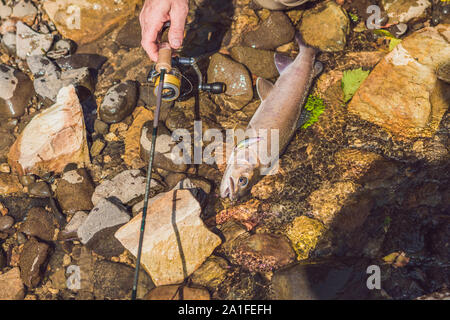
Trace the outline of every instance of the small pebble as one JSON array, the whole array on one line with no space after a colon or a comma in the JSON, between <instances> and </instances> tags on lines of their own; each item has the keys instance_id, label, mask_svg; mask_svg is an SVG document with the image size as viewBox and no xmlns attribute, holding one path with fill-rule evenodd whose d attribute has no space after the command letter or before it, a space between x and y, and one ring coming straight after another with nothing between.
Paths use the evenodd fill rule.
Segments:
<instances>
[{"instance_id":1,"label":"small pebble","mask_svg":"<svg viewBox=\"0 0 450 320\"><path fill-rule=\"evenodd\" d=\"M36 179L34 175L27 175L19 177L19 179L20 183L24 186L28 186L35 182Z\"/></svg>"},{"instance_id":2,"label":"small pebble","mask_svg":"<svg viewBox=\"0 0 450 320\"><path fill-rule=\"evenodd\" d=\"M92 157L95 157L101 154L101 153L105 147L106 143L99 139L98 139L96 140L95 140L91 147L90 152Z\"/></svg>"},{"instance_id":3,"label":"small pebble","mask_svg":"<svg viewBox=\"0 0 450 320\"><path fill-rule=\"evenodd\" d=\"M20 231L17 235L17 241L19 245L20 245L24 244L27 240L26 236L21 232Z\"/></svg>"},{"instance_id":4,"label":"small pebble","mask_svg":"<svg viewBox=\"0 0 450 320\"><path fill-rule=\"evenodd\" d=\"M46 182L42 181L40 182L34 183L28 186L28 190L29 194L39 197L49 197L51 196L51 192L50 188Z\"/></svg>"},{"instance_id":5,"label":"small pebble","mask_svg":"<svg viewBox=\"0 0 450 320\"><path fill-rule=\"evenodd\" d=\"M4 231L10 228L14 225L14 219L10 216L0 216L0 231Z\"/></svg>"},{"instance_id":6,"label":"small pebble","mask_svg":"<svg viewBox=\"0 0 450 320\"><path fill-rule=\"evenodd\" d=\"M11 171L11 170L8 164L7 163L3 163L1 164L0 165L0 172L5 173L10 173Z\"/></svg>"}]
</instances>

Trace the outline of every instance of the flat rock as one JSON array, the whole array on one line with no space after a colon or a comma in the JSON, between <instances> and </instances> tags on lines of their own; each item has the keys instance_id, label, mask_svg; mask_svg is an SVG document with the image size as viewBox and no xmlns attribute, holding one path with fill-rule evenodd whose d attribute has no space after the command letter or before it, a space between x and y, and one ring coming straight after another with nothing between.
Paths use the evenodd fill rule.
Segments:
<instances>
[{"instance_id":1,"label":"flat rock","mask_svg":"<svg viewBox=\"0 0 450 320\"><path fill-rule=\"evenodd\" d=\"M12 8L9 6L2 3L0 3L0 19L6 19L10 17L12 13Z\"/></svg>"},{"instance_id":2,"label":"flat rock","mask_svg":"<svg viewBox=\"0 0 450 320\"><path fill-rule=\"evenodd\" d=\"M110 88L106 94L104 99L99 109L99 114L101 120L107 123L116 123L120 122L132 113L135 108L137 103L138 93L137 86L136 82L129 80L125 82L120 83Z\"/></svg>"},{"instance_id":3,"label":"flat rock","mask_svg":"<svg viewBox=\"0 0 450 320\"><path fill-rule=\"evenodd\" d=\"M22 187L17 176L5 173L0 173L0 196L3 196L21 192L22 191Z\"/></svg>"},{"instance_id":4,"label":"flat rock","mask_svg":"<svg viewBox=\"0 0 450 320\"><path fill-rule=\"evenodd\" d=\"M52 215L43 208L39 207L35 207L30 209L27 215L25 222L21 225L19 231L29 236L33 236L45 241L50 241L54 240L55 228Z\"/></svg>"},{"instance_id":5,"label":"flat rock","mask_svg":"<svg viewBox=\"0 0 450 320\"><path fill-rule=\"evenodd\" d=\"M175 285L168 286L160 286L153 289L145 296L144 300L210 300L210 295L207 289L202 288L198 288L186 287Z\"/></svg>"},{"instance_id":6,"label":"flat rock","mask_svg":"<svg viewBox=\"0 0 450 320\"><path fill-rule=\"evenodd\" d=\"M65 172L57 184L56 192L56 197L63 211L67 212L88 211L93 208L93 204L91 198L95 188L93 183L86 169L80 168L82 169L73 170Z\"/></svg>"},{"instance_id":7,"label":"flat rock","mask_svg":"<svg viewBox=\"0 0 450 320\"><path fill-rule=\"evenodd\" d=\"M431 7L431 1L427 0L382 0L381 3L389 18L389 22L394 24L399 23L406 23L411 20L423 18L427 17L427 9Z\"/></svg>"},{"instance_id":8,"label":"flat rock","mask_svg":"<svg viewBox=\"0 0 450 320\"><path fill-rule=\"evenodd\" d=\"M49 247L47 244L38 242L35 238L30 238L25 244L20 255L19 262L20 271L22 280L25 285L29 288L33 288L37 287L41 280L44 272L43 268L48 254Z\"/></svg>"},{"instance_id":9,"label":"flat rock","mask_svg":"<svg viewBox=\"0 0 450 320\"><path fill-rule=\"evenodd\" d=\"M207 72L208 82L223 82L226 86L226 92L216 97L222 98L229 107L233 109L240 109L252 100L253 94L252 80L248 71L242 64L236 62L224 55L216 52L211 58Z\"/></svg>"},{"instance_id":10,"label":"flat rock","mask_svg":"<svg viewBox=\"0 0 450 320\"><path fill-rule=\"evenodd\" d=\"M128 18L135 13L136 6L141 3L137 0L131 0L126 2L120 2L109 0L44 0L43 7L50 18L55 24L59 32L66 38L71 39L80 44L85 44L94 41ZM70 7L78 8L78 10L70 10Z\"/></svg>"},{"instance_id":11,"label":"flat rock","mask_svg":"<svg viewBox=\"0 0 450 320\"><path fill-rule=\"evenodd\" d=\"M65 166L70 163L74 163L82 165L89 163L89 152L86 141L86 133L82 108L79 101L73 86L69 86L61 89L58 95L56 104L36 115L24 129L19 137L11 148L8 155L8 159L12 169L22 175L31 173L39 175L49 172L62 172Z\"/></svg>"},{"instance_id":12,"label":"flat rock","mask_svg":"<svg viewBox=\"0 0 450 320\"><path fill-rule=\"evenodd\" d=\"M295 30L288 16L282 12L278 11L274 11L263 21L257 30L248 32L243 35L243 44L246 46L259 49L273 50L280 46L289 42L294 38Z\"/></svg>"},{"instance_id":13,"label":"flat rock","mask_svg":"<svg viewBox=\"0 0 450 320\"><path fill-rule=\"evenodd\" d=\"M23 116L30 101L34 94L33 84L26 74L21 71L0 63L0 117L9 118L13 117L16 118Z\"/></svg>"},{"instance_id":14,"label":"flat rock","mask_svg":"<svg viewBox=\"0 0 450 320\"><path fill-rule=\"evenodd\" d=\"M436 73L438 66L450 60L450 25L439 25L435 27L424 28L407 37L378 64L359 88L348 107L350 112L359 115L362 119L376 124L396 135L406 137L431 136L437 129L444 114L448 108L450 97L450 85L442 81L438 81Z\"/></svg>"},{"instance_id":15,"label":"flat rock","mask_svg":"<svg viewBox=\"0 0 450 320\"><path fill-rule=\"evenodd\" d=\"M271 79L279 75L274 61L274 51L255 49L254 48L238 46L231 48L230 52L233 59L245 65L250 71L253 75L267 79Z\"/></svg>"},{"instance_id":16,"label":"flat rock","mask_svg":"<svg viewBox=\"0 0 450 320\"><path fill-rule=\"evenodd\" d=\"M324 3L306 11L305 12L300 23L299 30L304 40L308 45L319 48L320 50L329 52L340 51L344 49L346 44L346 38L350 28L350 22L344 10L334 1L328 1Z\"/></svg>"},{"instance_id":17,"label":"flat rock","mask_svg":"<svg viewBox=\"0 0 450 320\"><path fill-rule=\"evenodd\" d=\"M38 12L37 8L30 2L22 0L23 1L18 2L12 9L12 13L11 17L19 19L25 23L29 24L33 24Z\"/></svg>"},{"instance_id":18,"label":"flat rock","mask_svg":"<svg viewBox=\"0 0 450 320\"><path fill-rule=\"evenodd\" d=\"M206 228L200 217L201 209L198 202L189 190L174 190L164 194L152 202L147 216L142 255L142 264L148 272L157 286L180 283L197 269L221 242L220 238ZM140 213L114 235L132 254L136 256L138 247L139 232L142 216Z\"/></svg>"},{"instance_id":19,"label":"flat rock","mask_svg":"<svg viewBox=\"0 0 450 320\"><path fill-rule=\"evenodd\" d=\"M115 204L110 201L105 199L101 199L91 211L87 219L85 219L81 226L78 229L77 233L80 240L83 244L88 243L95 234L100 231L108 228L127 223L131 219L125 207Z\"/></svg>"},{"instance_id":20,"label":"flat rock","mask_svg":"<svg viewBox=\"0 0 450 320\"><path fill-rule=\"evenodd\" d=\"M96 188L92 196L92 201L96 206L100 201L101 199L114 197L124 204L128 203L128 202L145 194L146 179L139 170L127 170L118 174L111 180L105 180L98 186ZM156 180L152 180L150 187L156 187L158 184Z\"/></svg>"},{"instance_id":21,"label":"flat rock","mask_svg":"<svg viewBox=\"0 0 450 320\"><path fill-rule=\"evenodd\" d=\"M61 240L71 239L78 238L78 236L77 232L79 228L84 222L88 216L88 213L81 211L79 211L74 214L63 230L59 233L58 238Z\"/></svg>"},{"instance_id":22,"label":"flat rock","mask_svg":"<svg viewBox=\"0 0 450 320\"><path fill-rule=\"evenodd\" d=\"M74 54L67 57L60 58L55 61L58 66L63 70L70 70L82 68L86 67L87 68L98 71L107 60L107 58L103 56L96 54L89 54Z\"/></svg>"},{"instance_id":23,"label":"flat rock","mask_svg":"<svg viewBox=\"0 0 450 320\"><path fill-rule=\"evenodd\" d=\"M0 300L22 300L25 295L25 290L24 286L20 277L20 269L16 267L1 275L0 276Z\"/></svg>"},{"instance_id":24,"label":"flat rock","mask_svg":"<svg viewBox=\"0 0 450 320\"><path fill-rule=\"evenodd\" d=\"M19 21L16 26L16 52L17 56L21 59L25 59L29 56L38 55L42 55L49 50L53 42L53 35L49 34L41 34L33 30L25 24Z\"/></svg>"},{"instance_id":25,"label":"flat rock","mask_svg":"<svg viewBox=\"0 0 450 320\"><path fill-rule=\"evenodd\" d=\"M211 290L215 290L225 279L228 272L229 267L228 262L224 259L220 257L216 256L211 256L202 264L200 268L195 271L191 276L191 279L193 284L205 287Z\"/></svg>"}]
</instances>

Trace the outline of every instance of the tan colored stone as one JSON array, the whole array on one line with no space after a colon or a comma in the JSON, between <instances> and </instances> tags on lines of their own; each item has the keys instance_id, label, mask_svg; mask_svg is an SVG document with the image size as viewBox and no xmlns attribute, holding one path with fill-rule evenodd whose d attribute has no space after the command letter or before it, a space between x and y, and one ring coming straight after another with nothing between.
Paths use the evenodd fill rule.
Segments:
<instances>
[{"instance_id":1,"label":"tan colored stone","mask_svg":"<svg viewBox=\"0 0 450 320\"><path fill-rule=\"evenodd\" d=\"M171 285L169 286L165 286L157 287L153 289L145 296L144 300L210 300L210 296L209 292L205 289L201 288L197 288L185 287L181 288L176 285ZM182 295L180 294L182 291Z\"/></svg>"},{"instance_id":2,"label":"tan colored stone","mask_svg":"<svg viewBox=\"0 0 450 320\"><path fill-rule=\"evenodd\" d=\"M125 148L124 161L126 164L134 169L138 169L144 167L146 164L141 160L140 155L140 140L141 132L142 128L147 121L153 120L153 112L148 110L144 107L137 107L133 113L134 119L133 123L128 130L125 136Z\"/></svg>"},{"instance_id":3,"label":"tan colored stone","mask_svg":"<svg viewBox=\"0 0 450 320\"><path fill-rule=\"evenodd\" d=\"M74 86L69 86L61 89L58 95L57 102L49 108L36 115L26 127L11 148L8 157L9 162L13 170L21 175L33 173L32 174L41 175L48 172L62 172L65 166L69 163L74 163L82 165L86 164L90 162L88 149L86 139L86 131L84 121L82 108L77 96Z\"/></svg>"},{"instance_id":4,"label":"tan colored stone","mask_svg":"<svg viewBox=\"0 0 450 320\"><path fill-rule=\"evenodd\" d=\"M448 107L450 100L450 85L437 80L436 70L440 64L450 59L450 25L439 25L433 28L425 28L418 31L406 38L378 64L359 88L348 107L350 112L358 115L365 120L376 124L388 130L394 134L405 137L430 136L436 131L442 118Z\"/></svg>"},{"instance_id":5,"label":"tan colored stone","mask_svg":"<svg viewBox=\"0 0 450 320\"><path fill-rule=\"evenodd\" d=\"M180 283L197 269L221 242L220 238L206 228L200 217L201 209L199 204L192 194L190 190L175 190L156 196L149 206L142 252L142 265L148 272L156 286ZM117 231L115 236L135 257L137 253L142 214L139 214L128 223Z\"/></svg>"},{"instance_id":6,"label":"tan colored stone","mask_svg":"<svg viewBox=\"0 0 450 320\"><path fill-rule=\"evenodd\" d=\"M16 267L5 273L0 275L0 300L23 300L25 293L25 289L20 277L20 270Z\"/></svg>"},{"instance_id":7,"label":"tan colored stone","mask_svg":"<svg viewBox=\"0 0 450 320\"><path fill-rule=\"evenodd\" d=\"M55 24L59 32L66 38L71 39L80 44L89 43L99 38L121 23L125 23L130 16L134 15L136 7L142 0L129 0L125 1L107 0L46 0L43 4L44 9L50 18Z\"/></svg>"},{"instance_id":8,"label":"tan colored stone","mask_svg":"<svg viewBox=\"0 0 450 320\"><path fill-rule=\"evenodd\" d=\"M9 195L7 194L17 193L22 191L22 187L17 176L12 175L5 173L0 173L0 196Z\"/></svg>"}]
</instances>

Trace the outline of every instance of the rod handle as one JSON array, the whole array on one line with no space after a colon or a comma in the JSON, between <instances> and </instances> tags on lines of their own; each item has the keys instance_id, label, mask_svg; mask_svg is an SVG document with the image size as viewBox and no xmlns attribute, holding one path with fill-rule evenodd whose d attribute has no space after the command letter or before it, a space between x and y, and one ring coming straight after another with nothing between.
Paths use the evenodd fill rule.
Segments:
<instances>
[{"instance_id":1,"label":"rod handle","mask_svg":"<svg viewBox=\"0 0 450 320\"><path fill-rule=\"evenodd\" d=\"M155 70L159 73L161 72L161 69L165 69L167 73L171 71L172 67L172 48L171 48L169 43L165 42L161 43L159 48L158 59L155 66Z\"/></svg>"}]
</instances>

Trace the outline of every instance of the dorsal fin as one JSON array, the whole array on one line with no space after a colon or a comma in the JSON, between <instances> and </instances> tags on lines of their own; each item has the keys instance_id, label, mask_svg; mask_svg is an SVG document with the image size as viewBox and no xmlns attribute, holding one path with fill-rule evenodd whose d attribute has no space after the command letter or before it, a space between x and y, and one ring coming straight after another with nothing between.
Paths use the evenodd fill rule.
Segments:
<instances>
[{"instance_id":1,"label":"dorsal fin","mask_svg":"<svg viewBox=\"0 0 450 320\"><path fill-rule=\"evenodd\" d=\"M274 85L269 81L265 79L259 77L256 82L257 91L259 96L262 101L264 101L269 94L272 89Z\"/></svg>"},{"instance_id":2,"label":"dorsal fin","mask_svg":"<svg viewBox=\"0 0 450 320\"><path fill-rule=\"evenodd\" d=\"M291 58L282 54L276 53L275 54L274 58L276 67L279 73L281 74L294 60Z\"/></svg>"}]
</instances>

